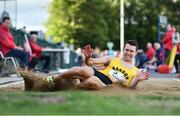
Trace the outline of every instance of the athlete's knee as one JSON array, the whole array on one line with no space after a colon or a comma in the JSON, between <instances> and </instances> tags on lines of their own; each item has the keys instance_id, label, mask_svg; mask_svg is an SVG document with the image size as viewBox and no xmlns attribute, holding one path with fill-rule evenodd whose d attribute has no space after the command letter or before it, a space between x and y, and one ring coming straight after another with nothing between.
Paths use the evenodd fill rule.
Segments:
<instances>
[{"instance_id":1,"label":"athlete's knee","mask_svg":"<svg viewBox=\"0 0 180 116\"><path fill-rule=\"evenodd\" d=\"M78 66L76 66L70 69L74 72L75 75L79 75L81 72L82 68Z\"/></svg>"},{"instance_id":2,"label":"athlete's knee","mask_svg":"<svg viewBox=\"0 0 180 116\"><path fill-rule=\"evenodd\" d=\"M89 76L90 72L89 68L85 67L81 67L79 71L79 75L82 76ZM91 75L90 74L90 76L91 76Z\"/></svg>"},{"instance_id":3,"label":"athlete's knee","mask_svg":"<svg viewBox=\"0 0 180 116\"><path fill-rule=\"evenodd\" d=\"M83 74L87 72L86 69L87 68L76 66L72 68L73 71L78 75L79 75Z\"/></svg>"}]
</instances>

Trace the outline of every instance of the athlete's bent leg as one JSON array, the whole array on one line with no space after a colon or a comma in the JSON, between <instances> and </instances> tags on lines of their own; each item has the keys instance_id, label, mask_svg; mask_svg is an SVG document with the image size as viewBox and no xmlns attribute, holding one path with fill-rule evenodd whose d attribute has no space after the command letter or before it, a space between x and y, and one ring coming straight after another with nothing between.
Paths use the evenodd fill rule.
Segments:
<instances>
[{"instance_id":1,"label":"athlete's bent leg","mask_svg":"<svg viewBox=\"0 0 180 116\"><path fill-rule=\"evenodd\" d=\"M59 75L54 77L54 81L57 81L63 79L61 78L72 79L79 77L79 79L83 81L92 76L94 76L94 70L90 67L74 67L69 70L61 74L59 74Z\"/></svg>"}]
</instances>

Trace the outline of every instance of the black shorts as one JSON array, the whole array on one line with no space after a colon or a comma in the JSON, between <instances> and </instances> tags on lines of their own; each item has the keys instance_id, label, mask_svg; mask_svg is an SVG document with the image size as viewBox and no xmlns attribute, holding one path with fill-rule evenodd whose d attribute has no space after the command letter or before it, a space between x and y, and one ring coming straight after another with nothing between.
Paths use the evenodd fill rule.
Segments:
<instances>
[{"instance_id":1,"label":"black shorts","mask_svg":"<svg viewBox=\"0 0 180 116\"><path fill-rule=\"evenodd\" d=\"M94 76L98 77L103 83L107 85L112 84L112 82L107 76L102 73L98 71L94 68L93 67L94 72Z\"/></svg>"}]
</instances>

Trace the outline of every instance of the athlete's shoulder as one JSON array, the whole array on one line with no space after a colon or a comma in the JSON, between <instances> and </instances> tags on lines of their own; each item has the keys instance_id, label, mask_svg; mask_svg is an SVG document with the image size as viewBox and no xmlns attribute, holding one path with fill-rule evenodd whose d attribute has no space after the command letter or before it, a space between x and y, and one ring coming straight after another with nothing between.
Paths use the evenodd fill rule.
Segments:
<instances>
[{"instance_id":1,"label":"athlete's shoulder","mask_svg":"<svg viewBox=\"0 0 180 116\"><path fill-rule=\"evenodd\" d=\"M121 61L121 59L117 57L112 57L112 61L113 60Z\"/></svg>"},{"instance_id":2,"label":"athlete's shoulder","mask_svg":"<svg viewBox=\"0 0 180 116\"><path fill-rule=\"evenodd\" d=\"M110 61L114 60L118 60L120 58L109 56L107 56L107 59Z\"/></svg>"}]
</instances>

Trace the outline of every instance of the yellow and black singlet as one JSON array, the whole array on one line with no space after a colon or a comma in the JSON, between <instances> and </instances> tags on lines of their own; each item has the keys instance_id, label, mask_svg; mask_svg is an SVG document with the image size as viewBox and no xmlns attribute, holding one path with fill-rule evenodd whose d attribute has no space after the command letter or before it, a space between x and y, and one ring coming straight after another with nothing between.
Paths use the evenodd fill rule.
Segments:
<instances>
[{"instance_id":1,"label":"yellow and black singlet","mask_svg":"<svg viewBox=\"0 0 180 116\"><path fill-rule=\"evenodd\" d=\"M118 58L114 58L106 68L102 70L100 70L98 71L105 75L113 82L119 81L120 79L124 78L126 82L124 83L123 84L127 86L129 86L133 78L136 77L138 70L139 69L134 66L132 68L128 68L124 66L123 65L121 61L122 60Z\"/></svg>"}]
</instances>

